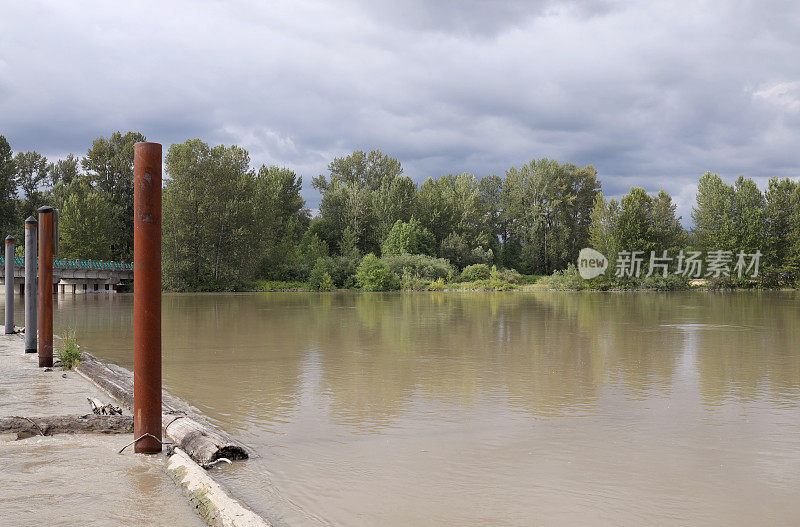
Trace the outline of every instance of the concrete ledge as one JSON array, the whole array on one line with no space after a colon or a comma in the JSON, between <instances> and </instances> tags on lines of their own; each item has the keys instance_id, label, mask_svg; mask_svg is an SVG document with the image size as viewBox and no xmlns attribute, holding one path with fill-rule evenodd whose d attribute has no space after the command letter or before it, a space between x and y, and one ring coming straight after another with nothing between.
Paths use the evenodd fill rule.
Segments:
<instances>
[{"instance_id":1,"label":"concrete ledge","mask_svg":"<svg viewBox=\"0 0 800 527\"><path fill-rule=\"evenodd\" d=\"M197 464L181 448L175 448L172 455L166 460L166 472L181 488L204 521L213 527L271 527L270 523L234 498L202 468Z\"/></svg>"},{"instance_id":2,"label":"concrete ledge","mask_svg":"<svg viewBox=\"0 0 800 527\"><path fill-rule=\"evenodd\" d=\"M221 431L212 426L199 416L190 411L189 406L183 401L162 390L162 434L179 447L203 467L210 467L217 459L240 460L250 458L249 450ZM77 372L105 392L128 410L133 411L134 378L133 373L119 366L104 362L84 351L81 356L81 363L74 368Z\"/></svg>"}]
</instances>

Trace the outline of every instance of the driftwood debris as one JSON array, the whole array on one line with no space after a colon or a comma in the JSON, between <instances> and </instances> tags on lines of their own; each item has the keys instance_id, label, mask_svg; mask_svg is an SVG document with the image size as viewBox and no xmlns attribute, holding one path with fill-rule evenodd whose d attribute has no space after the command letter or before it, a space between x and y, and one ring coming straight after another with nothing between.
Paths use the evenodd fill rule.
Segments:
<instances>
[{"instance_id":1,"label":"driftwood debris","mask_svg":"<svg viewBox=\"0 0 800 527\"><path fill-rule=\"evenodd\" d=\"M122 415L122 409L118 406L108 403L109 404L104 404L99 400L95 398L87 397L89 403L94 414L99 415Z\"/></svg>"},{"instance_id":2,"label":"driftwood debris","mask_svg":"<svg viewBox=\"0 0 800 527\"><path fill-rule=\"evenodd\" d=\"M31 436L36 435L48 436L61 433L75 434L80 433L132 433L133 421L131 416L112 415L106 416L88 414L86 415L78 415L35 417L30 418L17 416L0 417L0 433L15 433L19 435Z\"/></svg>"},{"instance_id":3,"label":"driftwood debris","mask_svg":"<svg viewBox=\"0 0 800 527\"><path fill-rule=\"evenodd\" d=\"M205 468L212 466L217 461L221 459L234 460L248 459L247 451L241 446L235 443L229 438L209 426L199 422L187 415L174 413L164 413L162 417L162 428L165 436L192 457L197 463Z\"/></svg>"},{"instance_id":4,"label":"driftwood debris","mask_svg":"<svg viewBox=\"0 0 800 527\"><path fill-rule=\"evenodd\" d=\"M165 438L188 453L196 463L204 467L209 467L220 459L236 460L247 459L249 456L246 448L191 413L187 407L178 399L164 392L162 398L162 430ZM116 365L104 363L89 353L83 352L80 364L75 368L78 372L93 382L114 399L129 410L133 409L133 373Z\"/></svg>"}]
</instances>

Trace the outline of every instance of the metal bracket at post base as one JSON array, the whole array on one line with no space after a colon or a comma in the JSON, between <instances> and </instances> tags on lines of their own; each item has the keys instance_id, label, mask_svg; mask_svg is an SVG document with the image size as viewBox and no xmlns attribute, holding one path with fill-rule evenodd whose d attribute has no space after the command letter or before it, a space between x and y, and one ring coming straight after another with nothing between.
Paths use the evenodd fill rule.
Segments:
<instances>
[{"instance_id":1,"label":"metal bracket at post base","mask_svg":"<svg viewBox=\"0 0 800 527\"><path fill-rule=\"evenodd\" d=\"M164 441L161 440L155 436L149 433L145 433L140 436L119 450L118 454L122 454L125 449L133 445L142 439L149 436L157 441L162 445L172 445L172 442Z\"/></svg>"}]
</instances>

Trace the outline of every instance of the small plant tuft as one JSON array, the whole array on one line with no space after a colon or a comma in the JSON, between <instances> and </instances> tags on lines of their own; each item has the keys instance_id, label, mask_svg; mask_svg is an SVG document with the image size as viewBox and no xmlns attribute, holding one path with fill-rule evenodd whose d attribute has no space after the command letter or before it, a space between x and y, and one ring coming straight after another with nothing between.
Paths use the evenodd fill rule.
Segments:
<instances>
[{"instance_id":1,"label":"small plant tuft","mask_svg":"<svg viewBox=\"0 0 800 527\"><path fill-rule=\"evenodd\" d=\"M80 349L77 343L76 333L74 329L67 329L62 336L63 343L61 349L57 351L57 356L61 363L62 369L66 370L70 370L80 363Z\"/></svg>"}]
</instances>

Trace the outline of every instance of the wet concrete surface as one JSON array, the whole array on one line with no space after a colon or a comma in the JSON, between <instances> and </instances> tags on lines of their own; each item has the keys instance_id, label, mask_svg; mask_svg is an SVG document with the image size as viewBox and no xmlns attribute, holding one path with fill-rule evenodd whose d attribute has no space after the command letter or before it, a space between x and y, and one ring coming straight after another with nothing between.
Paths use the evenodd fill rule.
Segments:
<instances>
[{"instance_id":1,"label":"wet concrete surface","mask_svg":"<svg viewBox=\"0 0 800 527\"><path fill-rule=\"evenodd\" d=\"M42 436L17 439L15 435L0 435L0 525L87 525L92 526L143 525L198 526L205 525L180 491L165 473L163 456L134 455L129 447L121 456L118 451L133 440L132 434L102 435L98 434ZM22 340L19 335L0 335L0 416L36 417L54 415L86 414L92 412L86 397L95 397L106 403L112 400L77 373L56 368L49 372L38 367L36 354L24 354Z\"/></svg>"},{"instance_id":2,"label":"wet concrete surface","mask_svg":"<svg viewBox=\"0 0 800 527\"><path fill-rule=\"evenodd\" d=\"M98 398L105 403L112 402L110 398L76 372L72 371L62 371L58 366L48 371L44 368L39 368L37 354L23 352L23 340L18 335L0 335L0 416L16 415L30 417L57 415L80 415L92 412L87 397Z\"/></svg>"}]
</instances>

